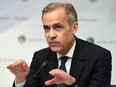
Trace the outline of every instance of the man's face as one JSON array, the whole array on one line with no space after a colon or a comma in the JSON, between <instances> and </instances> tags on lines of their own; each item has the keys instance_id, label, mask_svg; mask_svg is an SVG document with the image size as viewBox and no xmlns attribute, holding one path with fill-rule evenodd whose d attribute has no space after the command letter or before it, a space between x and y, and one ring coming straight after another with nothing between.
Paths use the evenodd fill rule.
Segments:
<instances>
[{"instance_id":1,"label":"man's face","mask_svg":"<svg viewBox=\"0 0 116 87\"><path fill-rule=\"evenodd\" d=\"M59 53L63 55L67 53L70 49L72 46L74 42L74 33L76 32L78 24L77 26L77 23L70 25L67 20L66 17L65 9L64 8L60 8L55 10L54 11L45 13L43 16L43 27L45 32L45 36L48 44L52 51Z\"/></svg>"}]
</instances>

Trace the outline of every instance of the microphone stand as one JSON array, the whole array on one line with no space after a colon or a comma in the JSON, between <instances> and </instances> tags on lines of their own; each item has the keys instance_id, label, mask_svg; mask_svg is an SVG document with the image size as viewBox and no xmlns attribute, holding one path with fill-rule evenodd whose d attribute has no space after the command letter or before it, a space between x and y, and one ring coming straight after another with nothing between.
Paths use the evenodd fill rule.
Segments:
<instances>
[{"instance_id":1,"label":"microphone stand","mask_svg":"<svg viewBox=\"0 0 116 87\"><path fill-rule=\"evenodd\" d=\"M29 80L30 81L26 81L28 82L22 87L26 87L35 76L41 71L43 67L44 67L48 64L48 60L45 60L42 65L37 71Z\"/></svg>"}]
</instances>

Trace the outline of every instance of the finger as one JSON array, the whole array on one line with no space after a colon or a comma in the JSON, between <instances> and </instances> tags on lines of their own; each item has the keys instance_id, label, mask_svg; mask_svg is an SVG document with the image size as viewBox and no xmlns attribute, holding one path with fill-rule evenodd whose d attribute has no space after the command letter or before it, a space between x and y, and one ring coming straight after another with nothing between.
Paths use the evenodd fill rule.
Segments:
<instances>
[{"instance_id":1,"label":"finger","mask_svg":"<svg viewBox=\"0 0 116 87\"><path fill-rule=\"evenodd\" d=\"M28 71L29 68L27 64L25 63L23 63L23 69L26 71Z\"/></svg>"},{"instance_id":2,"label":"finger","mask_svg":"<svg viewBox=\"0 0 116 87\"><path fill-rule=\"evenodd\" d=\"M18 61L17 61L14 63L13 64L14 67L20 66L24 64L22 63L26 63L24 62L26 61L20 60Z\"/></svg>"},{"instance_id":3,"label":"finger","mask_svg":"<svg viewBox=\"0 0 116 87\"><path fill-rule=\"evenodd\" d=\"M23 66L25 62L26 61L20 60L18 61L16 61L16 62L12 64L12 68L23 70L24 67Z\"/></svg>"},{"instance_id":4,"label":"finger","mask_svg":"<svg viewBox=\"0 0 116 87\"><path fill-rule=\"evenodd\" d=\"M55 78L52 79L45 82L45 85L49 85L56 84L55 79Z\"/></svg>"},{"instance_id":5,"label":"finger","mask_svg":"<svg viewBox=\"0 0 116 87\"><path fill-rule=\"evenodd\" d=\"M62 70L58 69L54 69L50 71L49 74L55 76L60 74L61 72L62 74Z\"/></svg>"},{"instance_id":6,"label":"finger","mask_svg":"<svg viewBox=\"0 0 116 87\"><path fill-rule=\"evenodd\" d=\"M11 69L12 68L12 64L11 64L7 66L7 69Z\"/></svg>"},{"instance_id":7,"label":"finger","mask_svg":"<svg viewBox=\"0 0 116 87\"><path fill-rule=\"evenodd\" d=\"M15 75L19 72L17 69L11 68L10 67L10 71Z\"/></svg>"},{"instance_id":8,"label":"finger","mask_svg":"<svg viewBox=\"0 0 116 87\"><path fill-rule=\"evenodd\" d=\"M12 72L14 73L22 71L24 71L23 68L23 63L25 63L23 60L19 60L21 61L17 61L12 64L8 65L7 68L8 69ZM25 65L26 65L27 64L25 64ZM27 65L27 67L28 67L28 66Z\"/></svg>"},{"instance_id":9,"label":"finger","mask_svg":"<svg viewBox=\"0 0 116 87\"><path fill-rule=\"evenodd\" d=\"M26 74L27 75L29 73L30 69L27 64L28 63L23 63L23 68L22 72L23 70Z\"/></svg>"},{"instance_id":10,"label":"finger","mask_svg":"<svg viewBox=\"0 0 116 87\"><path fill-rule=\"evenodd\" d=\"M67 77L67 73L65 71L58 69L53 69L55 70L51 70L49 73L49 74L58 78L63 79L66 75Z\"/></svg>"}]
</instances>

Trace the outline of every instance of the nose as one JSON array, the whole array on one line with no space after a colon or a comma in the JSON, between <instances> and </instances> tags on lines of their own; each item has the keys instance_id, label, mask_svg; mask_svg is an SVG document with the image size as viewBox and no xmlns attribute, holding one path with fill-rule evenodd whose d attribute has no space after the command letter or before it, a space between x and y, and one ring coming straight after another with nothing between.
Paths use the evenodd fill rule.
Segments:
<instances>
[{"instance_id":1,"label":"nose","mask_svg":"<svg viewBox=\"0 0 116 87\"><path fill-rule=\"evenodd\" d=\"M49 37L51 38L55 38L56 36L56 34L54 30L52 28L49 33Z\"/></svg>"}]
</instances>

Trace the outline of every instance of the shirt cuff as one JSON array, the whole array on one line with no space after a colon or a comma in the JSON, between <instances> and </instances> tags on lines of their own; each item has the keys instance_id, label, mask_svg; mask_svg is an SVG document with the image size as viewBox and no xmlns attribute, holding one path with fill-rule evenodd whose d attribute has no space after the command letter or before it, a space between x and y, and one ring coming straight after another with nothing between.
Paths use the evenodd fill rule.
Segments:
<instances>
[{"instance_id":1,"label":"shirt cuff","mask_svg":"<svg viewBox=\"0 0 116 87\"><path fill-rule=\"evenodd\" d=\"M15 82L15 86L18 87L23 87L26 81L26 79L24 82L20 83L16 83L16 80Z\"/></svg>"}]
</instances>

